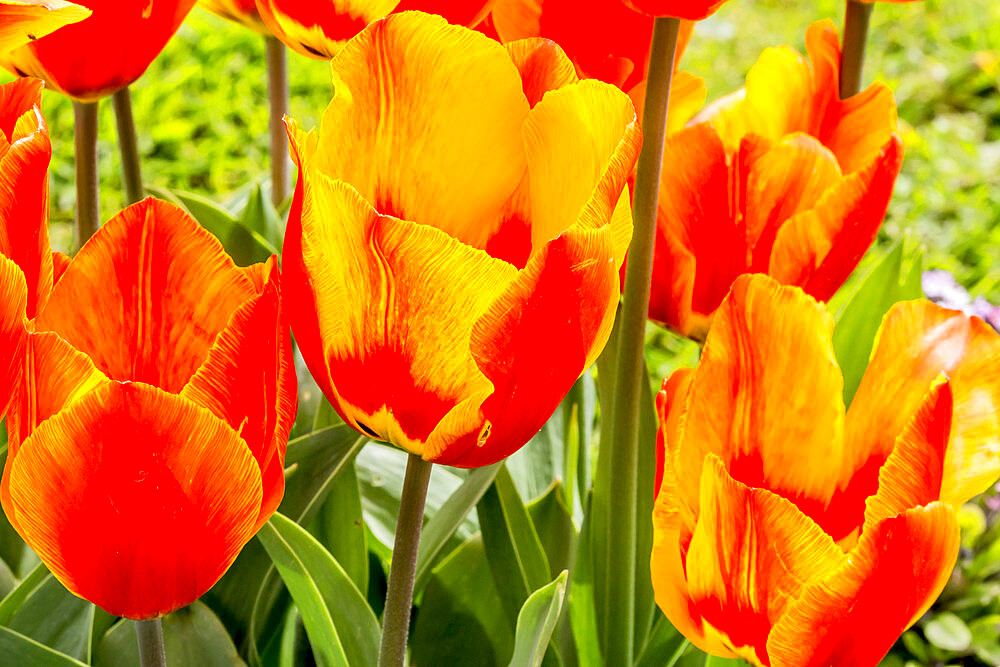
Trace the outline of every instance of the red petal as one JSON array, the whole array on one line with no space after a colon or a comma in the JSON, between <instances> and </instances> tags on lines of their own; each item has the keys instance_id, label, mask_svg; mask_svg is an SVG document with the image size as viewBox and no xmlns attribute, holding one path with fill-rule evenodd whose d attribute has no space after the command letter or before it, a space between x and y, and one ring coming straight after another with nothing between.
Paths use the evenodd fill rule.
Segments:
<instances>
[{"instance_id":1,"label":"red petal","mask_svg":"<svg viewBox=\"0 0 1000 667\"><path fill-rule=\"evenodd\" d=\"M27 290L23 274L14 262L0 255L0 351L0 415L4 414L18 386L27 331L25 327L26 319Z\"/></svg>"},{"instance_id":2,"label":"red petal","mask_svg":"<svg viewBox=\"0 0 1000 667\"><path fill-rule=\"evenodd\" d=\"M251 536L262 503L260 470L243 441L222 421L187 400L146 385L109 383L90 393L37 428L14 458L8 458L11 497L5 508L15 509L20 533L58 579L71 591L115 615L141 620L162 615L195 601L219 579Z\"/></svg>"}]
</instances>

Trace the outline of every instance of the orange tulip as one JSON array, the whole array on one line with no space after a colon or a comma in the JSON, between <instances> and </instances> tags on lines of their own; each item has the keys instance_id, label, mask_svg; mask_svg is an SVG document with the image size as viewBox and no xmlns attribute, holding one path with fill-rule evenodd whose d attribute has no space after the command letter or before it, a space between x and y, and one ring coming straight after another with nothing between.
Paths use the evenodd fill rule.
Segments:
<instances>
[{"instance_id":1,"label":"orange tulip","mask_svg":"<svg viewBox=\"0 0 1000 667\"><path fill-rule=\"evenodd\" d=\"M593 362L607 340L618 300L617 272L631 237L631 221L625 184L637 157L640 135L630 101L620 90L597 81L577 81L572 65L555 44L542 39L503 45L428 14L404 12L369 26L332 61L335 94L318 131L307 133L287 122L299 173L283 253L292 327L304 358L323 391L347 423L374 438L389 441L429 461L469 468L493 463L516 451L541 427L580 374Z\"/></svg>"},{"instance_id":2,"label":"orange tulip","mask_svg":"<svg viewBox=\"0 0 1000 667\"><path fill-rule=\"evenodd\" d=\"M727 0L622 0L626 6L638 12L653 16L664 17L670 17L696 21L702 20L714 14Z\"/></svg>"},{"instance_id":3,"label":"orange tulip","mask_svg":"<svg viewBox=\"0 0 1000 667\"><path fill-rule=\"evenodd\" d=\"M271 33L289 47L304 55L321 59L329 59L335 56L346 43L369 24L394 12L414 10L437 14L454 23L475 26L487 15L494 0L322 0L314 1L292 0L257 0L257 7L261 17Z\"/></svg>"},{"instance_id":4,"label":"orange tulip","mask_svg":"<svg viewBox=\"0 0 1000 667\"><path fill-rule=\"evenodd\" d=\"M263 34L269 34L257 10L255 0L199 0L199 4L206 9L225 19L239 23L250 29Z\"/></svg>"},{"instance_id":5,"label":"orange tulip","mask_svg":"<svg viewBox=\"0 0 1000 667\"><path fill-rule=\"evenodd\" d=\"M582 78L594 78L618 86L631 97L640 117L645 94L645 84L654 19L626 8L622 3L603 0L497 0L489 17L496 35L503 43L535 37L548 38L559 44L573 62ZM671 131L681 128L704 103L706 92L704 80L685 72L676 70L671 91L669 121ZM693 29L694 23L685 21L681 26L674 66L679 62Z\"/></svg>"},{"instance_id":6,"label":"orange tulip","mask_svg":"<svg viewBox=\"0 0 1000 667\"><path fill-rule=\"evenodd\" d=\"M92 15L79 23L69 26L0 57L0 65L21 76L33 76L45 80L48 86L78 100L92 101L116 92L138 79L176 31L196 0L79 0L80 4L92 10Z\"/></svg>"},{"instance_id":7,"label":"orange tulip","mask_svg":"<svg viewBox=\"0 0 1000 667\"><path fill-rule=\"evenodd\" d=\"M90 11L83 7L63 0L0 0L0 53L5 53L46 35L63 26L80 21L89 16Z\"/></svg>"},{"instance_id":8,"label":"orange tulip","mask_svg":"<svg viewBox=\"0 0 1000 667\"><path fill-rule=\"evenodd\" d=\"M697 369L679 369L665 381L657 401L660 420L658 494L655 501L652 579L658 605L677 628L705 652L776 667L846 665L875 666L902 632L924 613L946 584L958 554L959 538L956 507L991 486L1000 473L1000 429L995 414L1000 405L1000 339L984 321L919 300L895 305L884 319L866 375L846 414L842 397L842 377L832 351L832 320L821 305L796 287L783 286L765 275L740 276L718 311Z\"/></svg>"},{"instance_id":9,"label":"orange tulip","mask_svg":"<svg viewBox=\"0 0 1000 667\"><path fill-rule=\"evenodd\" d=\"M712 105L694 119L701 122L672 135L666 141L649 317L691 338L702 339L713 314L737 276L749 272L765 272L786 284L798 285L819 300L828 300L853 270L875 238L884 217L902 161L902 144L896 132L896 110L891 91L880 83L842 102L838 94L839 47L836 29L829 20L812 25L806 36L812 64L789 48L766 50L747 76L746 88Z\"/></svg>"},{"instance_id":10,"label":"orange tulip","mask_svg":"<svg viewBox=\"0 0 1000 667\"><path fill-rule=\"evenodd\" d=\"M235 266L218 241L181 210L167 203L149 199L128 208L102 228L73 259L48 260L43 283L56 283L34 319L28 319L30 267L10 256L0 257L0 292L4 293L0 337L15 344L5 346L6 394L14 393L7 416L9 447L0 490L0 500L11 524L67 589L116 615L140 620L160 616L196 600L221 577L244 545L275 510L284 491L284 453L297 402L290 338L281 313L281 293L276 258L244 269ZM19 226L3 212L2 224L7 233ZM30 251L24 234L15 240L23 251Z\"/></svg>"}]
</instances>

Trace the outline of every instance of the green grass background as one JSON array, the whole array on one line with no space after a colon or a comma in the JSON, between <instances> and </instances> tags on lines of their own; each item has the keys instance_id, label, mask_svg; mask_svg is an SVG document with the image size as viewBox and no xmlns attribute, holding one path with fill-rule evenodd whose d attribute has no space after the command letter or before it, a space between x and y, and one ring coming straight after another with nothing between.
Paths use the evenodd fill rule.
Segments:
<instances>
[{"instance_id":1,"label":"green grass background","mask_svg":"<svg viewBox=\"0 0 1000 667\"><path fill-rule=\"evenodd\" d=\"M908 233L926 247L928 266L951 269L971 292L1000 302L1000 271L992 270L1000 243L1000 85L1000 4L994 0L931 0L906 4L879 3L874 13L865 77L884 81L895 90L907 153L890 213L879 240L883 245ZM223 203L231 193L268 177L266 81L263 38L196 8L171 43L132 89L146 182L205 194ZM841 23L843 0L734 0L698 28L682 64L684 68L705 78L711 100L741 86L747 71L765 46L787 44L803 50L805 28L813 21L827 17ZM56 247L68 247L73 214L72 109L67 99L48 91L43 102L54 145L51 180L53 234ZM291 115L307 128L315 125L330 97L328 64L290 53ZM120 163L110 102L101 102L101 156L102 216L106 219L122 207Z\"/></svg>"}]
</instances>

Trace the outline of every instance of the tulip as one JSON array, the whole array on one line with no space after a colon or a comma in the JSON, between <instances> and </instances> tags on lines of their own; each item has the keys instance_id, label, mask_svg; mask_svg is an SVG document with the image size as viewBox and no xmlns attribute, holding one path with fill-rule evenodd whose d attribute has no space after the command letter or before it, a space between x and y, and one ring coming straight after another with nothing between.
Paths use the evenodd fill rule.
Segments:
<instances>
[{"instance_id":1,"label":"tulip","mask_svg":"<svg viewBox=\"0 0 1000 667\"><path fill-rule=\"evenodd\" d=\"M250 29L263 34L269 34L257 10L255 0L199 0L200 5L211 12L225 19L239 23Z\"/></svg>"},{"instance_id":2,"label":"tulip","mask_svg":"<svg viewBox=\"0 0 1000 667\"><path fill-rule=\"evenodd\" d=\"M61 0L1 0L0 5L0 53L5 53L46 35L63 26L80 21L89 16L90 11L79 5Z\"/></svg>"},{"instance_id":3,"label":"tulip","mask_svg":"<svg viewBox=\"0 0 1000 667\"><path fill-rule=\"evenodd\" d=\"M62 29L56 33L35 41L0 57L0 65L19 75L44 79L47 86L80 101L93 101L122 89L138 79L176 31L196 0L80 0L80 4L92 10L92 15L79 23Z\"/></svg>"},{"instance_id":4,"label":"tulip","mask_svg":"<svg viewBox=\"0 0 1000 667\"><path fill-rule=\"evenodd\" d=\"M995 415L1000 403L1000 338L981 320L922 301L899 303L886 315L861 386L846 414L842 398L843 379L834 358L831 339L833 323L823 306L795 287L783 286L765 275L740 276L718 312L697 369L679 369L665 381L657 402L660 420L658 472L651 571L656 600L673 625L700 648L716 656L741 657L758 666L876 665L899 636L928 609L947 581L958 554L959 532L956 510L965 501L988 488L1000 473L1000 432Z\"/></svg>"},{"instance_id":5,"label":"tulip","mask_svg":"<svg viewBox=\"0 0 1000 667\"><path fill-rule=\"evenodd\" d=\"M713 104L695 118L696 123L666 139L649 317L692 339L703 339L712 317L736 277L747 272L765 272L786 284L797 285L819 300L828 300L846 279L875 238L884 217L902 161L902 143L896 132L896 110L891 91L880 83L843 102L838 98L837 67L839 52L836 28L828 21L813 24L806 36L812 64L789 48L767 50L748 74L745 88Z\"/></svg>"},{"instance_id":6,"label":"tulip","mask_svg":"<svg viewBox=\"0 0 1000 667\"><path fill-rule=\"evenodd\" d=\"M695 21L700 21L714 14L727 0L621 0L626 6L638 12L657 17L669 17Z\"/></svg>"},{"instance_id":7,"label":"tulip","mask_svg":"<svg viewBox=\"0 0 1000 667\"><path fill-rule=\"evenodd\" d=\"M263 21L274 36L300 54L319 59L329 59L335 56L346 43L369 24L394 12L416 10L437 14L454 23L473 26L483 20L495 0L320 0L313 2L298 0L257 0L257 8Z\"/></svg>"},{"instance_id":8,"label":"tulip","mask_svg":"<svg viewBox=\"0 0 1000 667\"><path fill-rule=\"evenodd\" d=\"M7 418L9 447L0 490L0 500L13 527L67 589L113 614L139 620L155 618L193 602L220 578L245 544L276 509L284 491L283 456L297 401L290 339L283 320L277 258L244 269L235 266L218 241L178 207L149 198L125 210L99 230L71 262L62 257L46 270L55 280L46 304L30 322L25 312L27 271L7 257L0 258L0 288L5 294L1 336L21 340L0 366L14 368L17 378ZM2 224L8 232L16 226L6 216Z\"/></svg>"},{"instance_id":9,"label":"tulip","mask_svg":"<svg viewBox=\"0 0 1000 667\"><path fill-rule=\"evenodd\" d=\"M543 0L497 0L489 17L497 37L502 43L536 37L548 38L559 44L573 62L580 77L597 79L615 85L630 95L640 119L642 114L650 48L654 19L629 9L619 2L607 2L603 0ZM693 29L694 23L685 21L681 23L675 58L675 70L671 88L669 122L670 132L680 129L704 103L706 91L704 82L701 78L676 69Z\"/></svg>"},{"instance_id":10,"label":"tulip","mask_svg":"<svg viewBox=\"0 0 1000 667\"><path fill-rule=\"evenodd\" d=\"M390 442L428 461L469 468L494 463L516 451L541 427L580 374L593 362L608 338L618 299L617 273L632 230L625 187L641 141L631 103L617 88L595 81L577 81L572 65L554 43L538 39L502 46L474 32L426 14L404 12L366 28L332 63L335 94L318 131L306 134L291 120L287 125L299 174L284 245L285 277L293 330L309 369L344 421L371 437Z\"/></svg>"}]
</instances>

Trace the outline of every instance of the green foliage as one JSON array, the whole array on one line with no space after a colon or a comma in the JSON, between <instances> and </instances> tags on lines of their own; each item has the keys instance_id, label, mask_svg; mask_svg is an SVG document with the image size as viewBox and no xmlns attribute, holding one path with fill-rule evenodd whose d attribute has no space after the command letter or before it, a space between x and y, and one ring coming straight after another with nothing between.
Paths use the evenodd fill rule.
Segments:
<instances>
[{"instance_id":1,"label":"green foliage","mask_svg":"<svg viewBox=\"0 0 1000 667\"><path fill-rule=\"evenodd\" d=\"M564 570L555 580L531 594L520 610L517 621L514 653L509 667L537 667L542 664L550 638L554 630L561 611L568 573Z\"/></svg>"}]
</instances>

